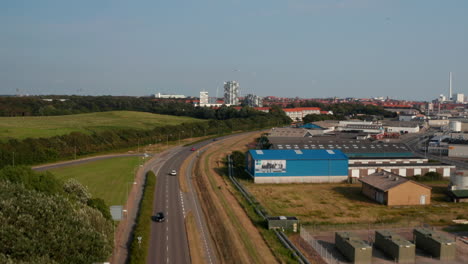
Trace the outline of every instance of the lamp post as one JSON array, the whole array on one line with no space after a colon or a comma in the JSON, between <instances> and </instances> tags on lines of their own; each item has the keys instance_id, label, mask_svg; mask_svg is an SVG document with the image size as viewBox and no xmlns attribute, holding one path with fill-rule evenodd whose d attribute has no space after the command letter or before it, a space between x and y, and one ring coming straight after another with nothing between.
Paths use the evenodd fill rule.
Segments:
<instances>
[{"instance_id":1,"label":"lamp post","mask_svg":"<svg viewBox=\"0 0 468 264\"><path fill-rule=\"evenodd\" d=\"M184 131L180 131L182 132L179 132L179 141L178 139L179 143L178 143L180 146L180 141L181 133L184 133Z\"/></svg>"}]
</instances>

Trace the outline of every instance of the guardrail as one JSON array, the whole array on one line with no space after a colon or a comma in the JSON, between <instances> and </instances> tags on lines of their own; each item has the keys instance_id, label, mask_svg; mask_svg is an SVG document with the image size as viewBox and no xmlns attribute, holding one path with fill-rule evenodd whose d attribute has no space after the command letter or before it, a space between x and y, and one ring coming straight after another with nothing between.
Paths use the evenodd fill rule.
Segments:
<instances>
[{"instance_id":1,"label":"guardrail","mask_svg":"<svg viewBox=\"0 0 468 264\"><path fill-rule=\"evenodd\" d=\"M244 186L233 177L234 172L233 171L231 156L228 154L228 174L229 178L242 195L249 203L254 209L256 213L266 221L267 217L266 213L258 207L259 203L255 199L244 187ZM284 246L291 251L298 261L299 263L304 264L311 264L308 260L300 251L287 237L284 233L285 232L274 230L275 234L283 245Z\"/></svg>"}]
</instances>

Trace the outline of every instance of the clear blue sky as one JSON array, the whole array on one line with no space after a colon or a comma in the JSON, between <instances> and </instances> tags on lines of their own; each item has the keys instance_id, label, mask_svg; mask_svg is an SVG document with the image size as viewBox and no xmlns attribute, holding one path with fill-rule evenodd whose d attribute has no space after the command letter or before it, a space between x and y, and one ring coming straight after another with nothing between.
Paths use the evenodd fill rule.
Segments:
<instances>
[{"instance_id":1,"label":"clear blue sky","mask_svg":"<svg viewBox=\"0 0 468 264\"><path fill-rule=\"evenodd\" d=\"M124 0L2 0L0 6L0 94L15 94L17 89L24 94L147 95L158 92L198 96L200 90L206 89L213 97L226 80L238 80L243 94L250 93L290 97L360 97L389 96L393 98L427 100L448 93L448 74L453 71L454 91L468 94L468 1L464 0L253 0L199 0L193 1L165 0L132 1Z\"/></svg>"}]
</instances>

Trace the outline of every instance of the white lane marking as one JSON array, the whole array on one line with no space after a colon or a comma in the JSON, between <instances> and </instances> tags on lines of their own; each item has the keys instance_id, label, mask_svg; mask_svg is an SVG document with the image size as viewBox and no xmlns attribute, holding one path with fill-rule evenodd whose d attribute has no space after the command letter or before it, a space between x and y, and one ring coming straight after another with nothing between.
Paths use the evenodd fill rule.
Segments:
<instances>
[{"instance_id":1,"label":"white lane marking","mask_svg":"<svg viewBox=\"0 0 468 264\"><path fill-rule=\"evenodd\" d=\"M186 217L184 205L184 203L183 194L181 190L180 193L180 197L181 205L184 219Z\"/></svg>"}]
</instances>

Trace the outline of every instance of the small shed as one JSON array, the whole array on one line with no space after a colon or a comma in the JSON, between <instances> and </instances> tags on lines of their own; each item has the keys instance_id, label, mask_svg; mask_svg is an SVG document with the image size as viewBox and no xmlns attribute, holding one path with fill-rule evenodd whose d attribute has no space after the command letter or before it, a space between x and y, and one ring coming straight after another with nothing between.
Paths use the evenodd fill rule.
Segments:
<instances>
[{"instance_id":1,"label":"small shed","mask_svg":"<svg viewBox=\"0 0 468 264\"><path fill-rule=\"evenodd\" d=\"M414 241L417 248L421 249L432 256L441 260L454 260L456 255L456 245L455 240L436 232L425 228L413 229Z\"/></svg>"},{"instance_id":2,"label":"small shed","mask_svg":"<svg viewBox=\"0 0 468 264\"><path fill-rule=\"evenodd\" d=\"M362 184L362 188L361 190L363 194L379 203L389 205L387 206L402 205L425 205L430 204L431 192L431 187L412 181L405 177L384 170L380 170L372 174L361 178L359 180Z\"/></svg>"},{"instance_id":3,"label":"small shed","mask_svg":"<svg viewBox=\"0 0 468 264\"><path fill-rule=\"evenodd\" d=\"M268 225L268 229L274 229L289 230L295 232L297 232L299 227L299 225L298 227L299 221L296 217L292 216L269 216L268 218L267 216Z\"/></svg>"},{"instance_id":4,"label":"small shed","mask_svg":"<svg viewBox=\"0 0 468 264\"><path fill-rule=\"evenodd\" d=\"M375 233L375 246L389 256L395 261L399 263L415 263L415 245L401 236L390 231L386 230L377 230Z\"/></svg>"},{"instance_id":5,"label":"small shed","mask_svg":"<svg viewBox=\"0 0 468 264\"><path fill-rule=\"evenodd\" d=\"M340 252L351 262L357 264L370 264L372 260L372 247L363 240L351 233L347 232L335 232L335 245Z\"/></svg>"}]
</instances>

